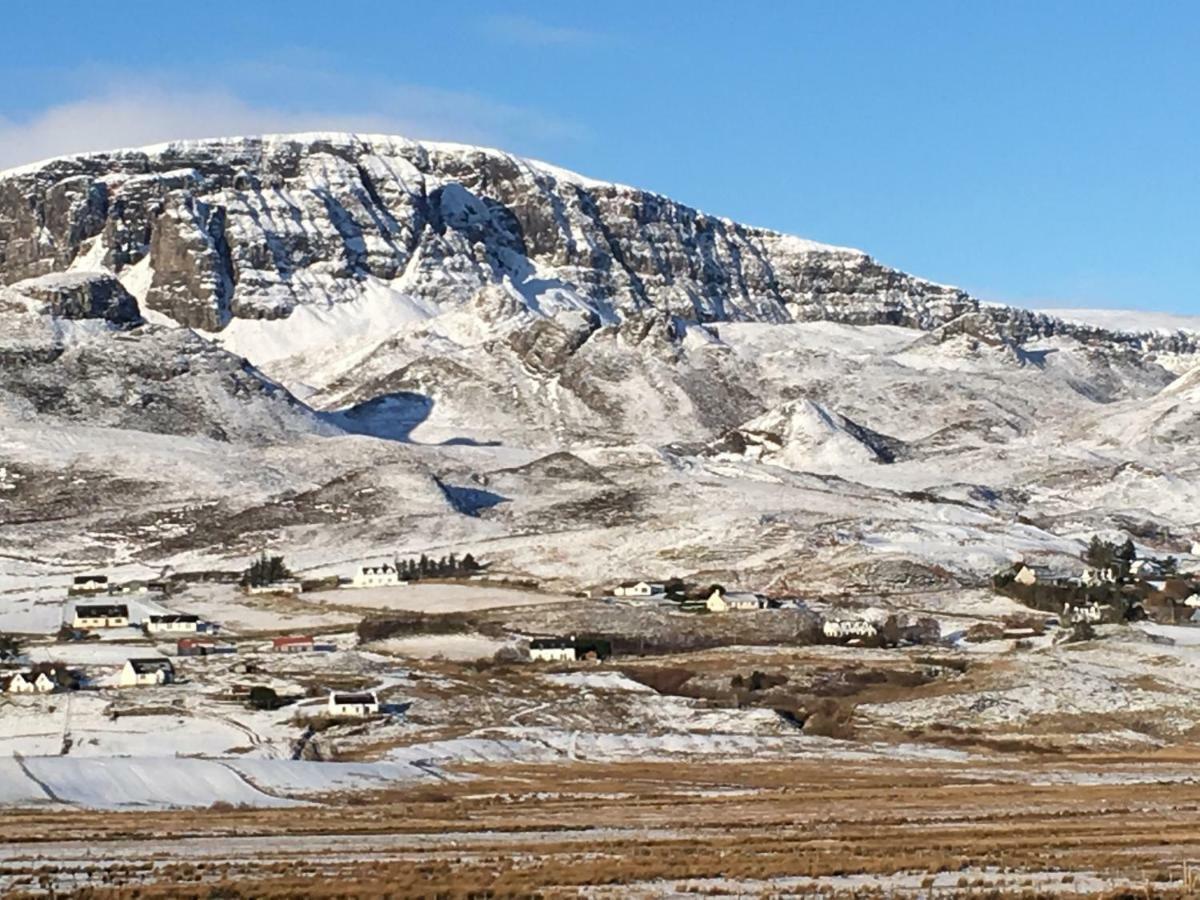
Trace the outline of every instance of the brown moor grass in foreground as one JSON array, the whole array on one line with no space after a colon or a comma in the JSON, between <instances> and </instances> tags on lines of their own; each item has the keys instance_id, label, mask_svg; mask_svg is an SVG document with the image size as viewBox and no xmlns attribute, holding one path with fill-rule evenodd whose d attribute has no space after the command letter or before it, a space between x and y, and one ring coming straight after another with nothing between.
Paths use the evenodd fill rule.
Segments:
<instances>
[{"instance_id":1,"label":"brown moor grass in foreground","mask_svg":"<svg viewBox=\"0 0 1200 900\"><path fill-rule=\"evenodd\" d=\"M1087 873L1136 890L1136 896L1171 896L1183 860L1200 858L1200 785L1154 782L1154 778L1195 765L1194 753L1179 751L1158 761L1093 756L1057 760L1005 757L988 764L799 762L569 764L476 767L467 780L340 800L305 810L214 810L197 813L8 813L0 815L0 845L19 845L26 868L0 867L0 884L13 897L54 885L60 896L103 898L323 897L506 896L647 893L712 889L705 879L723 879L726 889L768 894L783 879L818 879L844 875L887 876L918 874L917 885L945 872L938 884L984 896L1073 896L1075 873ZM76 877L61 842L83 838L102 860L82 877ZM1140 771L1144 784L1068 783L1066 778L1107 776ZM218 846L204 843L209 836L230 836ZM874 896L869 886L852 895Z\"/></svg>"}]
</instances>

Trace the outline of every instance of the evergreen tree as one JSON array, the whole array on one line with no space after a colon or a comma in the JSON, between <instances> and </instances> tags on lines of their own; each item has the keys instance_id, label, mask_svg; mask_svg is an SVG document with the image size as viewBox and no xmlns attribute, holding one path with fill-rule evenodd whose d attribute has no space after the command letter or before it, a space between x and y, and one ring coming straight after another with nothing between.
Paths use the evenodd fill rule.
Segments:
<instances>
[{"instance_id":1,"label":"evergreen tree","mask_svg":"<svg viewBox=\"0 0 1200 900\"><path fill-rule=\"evenodd\" d=\"M461 562L461 567L464 572L471 573L477 571L480 567L472 554L468 552L463 558Z\"/></svg>"},{"instance_id":2,"label":"evergreen tree","mask_svg":"<svg viewBox=\"0 0 1200 900\"><path fill-rule=\"evenodd\" d=\"M1118 548L1115 555L1119 559L1127 563L1131 563L1137 559L1136 549L1131 539L1127 538L1125 542Z\"/></svg>"},{"instance_id":3,"label":"evergreen tree","mask_svg":"<svg viewBox=\"0 0 1200 900\"><path fill-rule=\"evenodd\" d=\"M1104 541L1097 535L1093 535L1086 553L1086 561L1093 567L1099 569L1107 568L1112 563L1112 545Z\"/></svg>"}]
</instances>

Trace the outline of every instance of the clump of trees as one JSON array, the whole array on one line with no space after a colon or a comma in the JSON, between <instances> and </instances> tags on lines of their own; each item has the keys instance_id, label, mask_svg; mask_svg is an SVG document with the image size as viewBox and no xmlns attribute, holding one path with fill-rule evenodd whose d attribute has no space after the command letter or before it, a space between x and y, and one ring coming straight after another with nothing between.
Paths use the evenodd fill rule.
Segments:
<instances>
[{"instance_id":1,"label":"clump of trees","mask_svg":"<svg viewBox=\"0 0 1200 900\"><path fill-rule=\"evenodd\" d=\"M397 566L400 577L404 580L414 581L424 578L444 578L467 577L483 570L484 566L479 563L470 552L459 558L455 553L436 559L423 554L417 559L410 559L400 562Z\"/></svg>"},{"instance_id":2,"label":"clump of trees","mask_svg":"<svg viewBox=\"0 0 1200 900\"><path fill-rule=\"evenodd\" d=\"M21 646L19 640L14 636L6 634L0 633L0 660L17 659L21 654Z\"/></svg>"},{"instance_id":3,"label":"clump of trees","mask_svg":"<svg viewBox=\"0 0 1200 900\"><path fill-rule=\"evenodd\" d=\"M1094 535L1085 554L1085 561L1094 568L1101 570L1116 569L1120 577L1128 577L1130 567L1137 557L1135 548L1132 540L1127 538L1125 542L1119 545L1103 540L1098 535Z\"/></svg>"},{"instance_id":4,"label":"clump of trees","mask_svg":"<svg viewBox=\"0 0 1200 900\"><path fill-rule=\"evenodd\" d=\"M292 574L286 565L282 556L267 557L265 549L243 574L240 582L243 587L263 587L292 578Z\"/></svg>"}]
</instances>

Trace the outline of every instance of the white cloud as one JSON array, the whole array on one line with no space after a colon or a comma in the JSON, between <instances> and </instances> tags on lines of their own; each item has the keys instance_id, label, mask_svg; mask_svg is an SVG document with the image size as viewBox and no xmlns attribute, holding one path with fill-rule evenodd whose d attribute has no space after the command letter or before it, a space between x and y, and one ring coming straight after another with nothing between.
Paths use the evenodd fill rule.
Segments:
<instances>
[{"instance_id":1,"label":"white cloud","mask_svg":"<svg viewBox=\"0 0 1200 900\"><path fill-rule=\"evenodd\" d=\"M591 32L575 28L548 24L529 17L516 15L493 15L485 18L482 23L485 32L519 44L541 47L562 46L580 46L595 43L599 36Z\"/></svg>"},{"instance_id":2,"label":"white cloud","mask_svg":"<svg viewBox=\"0 0 1200 900\"><path fill-rule=\"evenodd\" d=\"M340 111L294 110L252 104L227 91L199 92L182 89L114 86L97 95L50 107L22 121L0 118L0 169L73 153L137 146L173 140L306 131L356 131L494 145L517 150L527 141L573 139L581 133L575 126L520 108L492 102L474 95L415 86L392 86L372 93L372 105L377 111Z\"/></svg>"}]
</instances>

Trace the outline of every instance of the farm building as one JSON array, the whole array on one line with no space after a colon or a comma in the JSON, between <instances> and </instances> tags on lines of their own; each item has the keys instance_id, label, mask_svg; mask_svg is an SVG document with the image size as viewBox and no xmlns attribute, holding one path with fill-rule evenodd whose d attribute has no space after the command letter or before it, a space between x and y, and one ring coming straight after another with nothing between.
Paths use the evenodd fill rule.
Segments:
<instances>
[{"instance_id":1,"label":"farm building","mask_svg":"<svg viewBox=\"0 0 1200 900\"><path fill-rule=\"evenodd\" d=\"M219 644L212 638L182 638L177 641L176 654L181 657L201 657L216 654L229 654L237 652L237 648L232 644L223 643Z\"/></svg>"},{"instance_id":2,"label":"farm building","mask_svg":"<svg viewBox=\"0 0 1200 900\"><path fill-rule=\"evenodd\" d=\"M665 585L661 583L654 583L643 581L623 583L613 590L613 595L619 597L651 597L665 594Z\"/></svg>"},{"instance_id":3,"label":"farm building","mask_svg":"<svg viewBox=\"0 0 1200 900\"><path fill-rule=\"evenodd\" d=\"M331 692L328 698L327 711L330 716L347 717L364 717L379 714L379 704L376 694L372 692Z\"/></svg>"},{"instance_id":4,"label":"farm building","mask_svg":"<svg viewBox=\"0 0 1200 900\"><path fill-rule=\"evenodd\" d=\"M200 621L198 616L189 614L166 614L164 615L149 615L143 622L143 628L147 634L170 633L196 633L199 629Z\"/></svg>"},{"instance_id":5,"label":"farm building","mask_svg":"<svg viewBox=\"0 0 1200 900\"><path fill-rule=\"evenodd\" d=\"M117 683L119 687L153 686L171 683L174 679L174 670L172 664L167 658L143 658L127 660L118 677Z\"/></svg>"},{"instance_id":6,"label":"farm building","mask_svg":"<svg viewBox=\"0 0 1200 900\"><path fill-rule=\"evenodd\" d=\"M359 588L394 586L408 583L401 580L399 571L396 567L390 564L385 563L377 566L361 566L352 579L352 587Z\"/></svg>"},{"instance_id":7,"label":"farm building","mask_svg":"<svg viewBox=\"0 0 1200 900\"><path fill-rule=\"evenodd\" d=\"M72 627L81 629L126 627L129 623L129 613L128 608L125 604L111 605L77 604L74 609L71 623Z\"/></svg>"},{"instance_id":8,"label":"farm building","mask_svg":"<svg viewBox=\"0 0 1200 900\"><path fill-rule=\"evenodd\" d=\"M291 653L300 652L310 652L314 650L314 638L310 635L308 636L283 636L277 637L272 640L272 649L277 652Z\"/></svg>"}]
</instances>

